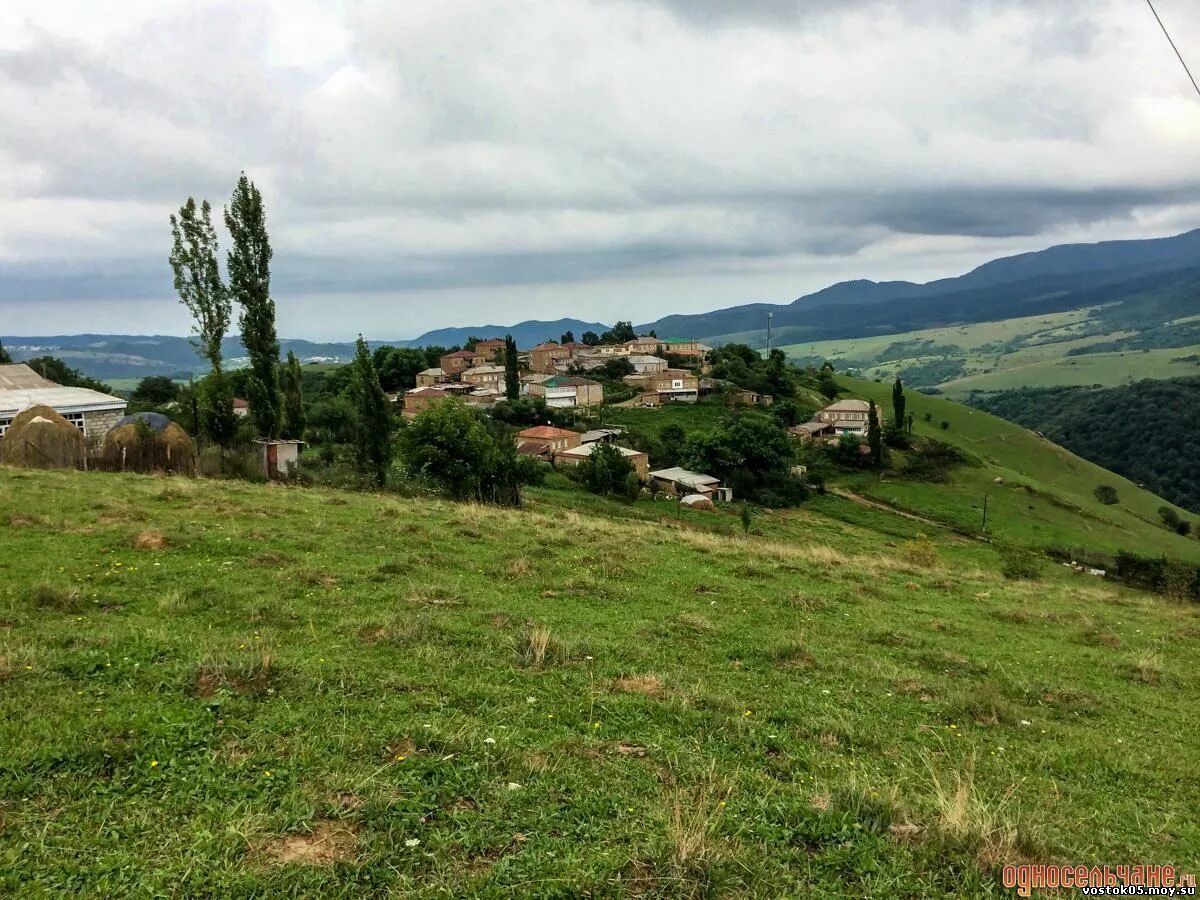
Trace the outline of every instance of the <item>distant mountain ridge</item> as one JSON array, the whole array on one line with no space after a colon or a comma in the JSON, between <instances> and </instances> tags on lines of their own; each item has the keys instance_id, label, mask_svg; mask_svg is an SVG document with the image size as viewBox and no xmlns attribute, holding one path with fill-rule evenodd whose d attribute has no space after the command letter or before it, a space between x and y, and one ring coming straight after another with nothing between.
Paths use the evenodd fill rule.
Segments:
<instances>
[{"instance_id":1,"label":"distant mountain ridge","mask_svg":"<svg viewBox=\"0 0 1200 900\"><path fill-rule=\"evenodd\" d=\"M853 280L838 283L785 304L751 303L694 315L671 315L635 326L639 334L653 330L661 338L693 338L713 344L740 342L765 347L767 313L772 313L773 345L886 334L1056 312L1121 301L1133 306L1159 289L1192 292L1191 282L1200 270L1200 228L1170 237L1060 245L990 261L960 276L927 282ZM16 360L53 354L96 378L115 378L203 371L203 364L186 337L85 334L44 337L0 337ZM472 336L482 338L511 334L523 349L571 331L578 340L585 331L604 332L610 325L564 317L553 321L528 320L512 325L487 325L434 329L410 340L372 341L372 345L417 346L459 346ZM355 350L350 342L324 343L281 339L282 352L293 350L302 360L349 360ZM236 360L246 355L238 337L226 339L226 358Z\"/></svg>"},{"instance_id":2,"label":"distant mountain ridge","mask_svg":"<svg viewBox=\"0 0 1200 900\"><path fill-rule=\"evenodd\" d=\"M1060 245L990 261L961 276L920 284L902 281L880 282L861 280L842 282L782 305L759 303L736 306L697 315L674 315L638 325L636 330L691 337L716 343L737 340L761 346L765 343L766 314L772 312L775 344L905 331L971 321L983 321L1047 311L1041 308L1018 312L1004 304L1040 305L1047 308L1066 309L1086 305L1069 298L1070 294L1121 284L1136 288L1139 280L1200 266L1200 228L1177 235L1163 238ZM885 314L877 308L885 304L890 308ZM1049 298L1060 295L1057 305Z\"/></svg>"}]
</instances>

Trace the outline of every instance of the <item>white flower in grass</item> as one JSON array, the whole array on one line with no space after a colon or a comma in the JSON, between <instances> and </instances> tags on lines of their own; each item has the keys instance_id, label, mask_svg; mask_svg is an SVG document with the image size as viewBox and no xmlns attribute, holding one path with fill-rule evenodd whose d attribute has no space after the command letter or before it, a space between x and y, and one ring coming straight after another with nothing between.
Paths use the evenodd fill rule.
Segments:
<instances>
[{"instance_id":1,"label":"white flower in grass","mask_svg":"<svg viewBox=\"0 0 1200 900\"><path fill-rule=\"evenodd\" d=\"M486 744L495 744L496 742L494 738L488 737L489 738L485 738L483 742Z\"/></svg>"},{"instance_id":2,"label":"white flower in grass","mask_svg":"<svg viewBox=\"0 0 1200 900\"><path fill-rule=\"evenodd\" d=\"M418 846L420 842L420 840L416 838L410 838L405 841L405 846L409 848L414 848Z\"/></svg>"}]
</instances>

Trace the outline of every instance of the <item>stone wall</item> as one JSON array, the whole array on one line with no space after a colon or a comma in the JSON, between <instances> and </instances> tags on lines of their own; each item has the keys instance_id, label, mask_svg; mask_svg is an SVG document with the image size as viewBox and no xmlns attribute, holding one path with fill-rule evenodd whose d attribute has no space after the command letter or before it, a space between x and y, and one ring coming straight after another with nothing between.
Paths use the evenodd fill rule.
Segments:
<instances>
[{"instance_id":1,"label":"stone wall","mask_svg":"<svg viewBox=\"0 0 1200 900\"><path fill-rule=\"evenodd\" d=\"M84 435L90 441L101 441L105 436L125 414L124 408L112 410L92 411L84 413Z\"/></svg>"}]
</instances>

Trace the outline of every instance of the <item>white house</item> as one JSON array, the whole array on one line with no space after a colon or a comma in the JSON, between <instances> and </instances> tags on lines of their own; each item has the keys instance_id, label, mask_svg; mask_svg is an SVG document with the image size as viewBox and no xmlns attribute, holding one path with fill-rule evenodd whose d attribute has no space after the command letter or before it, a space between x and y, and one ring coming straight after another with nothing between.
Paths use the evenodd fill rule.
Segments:
<instances>
[{"instance_id":1,"label":"white house","mask_svg":"<svg viewBox=\"0 0 1200 900\"><path fill-rule=\"evenodd\" d=\"M127 402L123 399L89 389L62 386L46 379L24 364L0 365L0 437L4 434L8 426L20 411L33 406L48 406L72 423L90 440L101 440L125 413Z\"/></svg>"}]
</instances>

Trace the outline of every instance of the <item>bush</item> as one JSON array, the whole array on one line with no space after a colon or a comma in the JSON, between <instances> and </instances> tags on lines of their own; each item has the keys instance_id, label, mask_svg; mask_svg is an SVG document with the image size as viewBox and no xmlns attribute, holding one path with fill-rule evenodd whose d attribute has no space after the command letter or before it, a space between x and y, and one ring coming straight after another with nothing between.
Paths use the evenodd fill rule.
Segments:
<instances>
[{"instance_id":1,"label":"bush","mask_svg":"<svg viewBox=\"0 0 1200 900\"><path fill-rule=\"evenodd\" d=\"M577 466L577 472L584 486L593 493L603 496L616 495L629 496L628 475L632 474L637 477L632 466L615 445L607 442L602 442L595 445L591 453Z\"/></svg>"},{"instance_id":2,"label":"bush","mask_svg":"<svg viewBox=\"0 0 1200 900\"><path fill-rule=\"evenodd\" d=\"M930 540L926 538L919 538L902 544L901 550L906 561L915 566L922 568L932 568L936 566L938 561L938 551L936 545Z\"/></svg>"},{"instance_id":3,"label":"bush","mask_svg":"<svg viewBox=\"0 0 1200 900\"><path fill-rule=\"evenodd\" d=\"M1178 515L1173 508L1166 506L1161 506L1158 511L1163 522L1164 526L1182 536L1187 536L1191 530L1191 523Z\"/></svg>"},{"instance_id":4,"label":"bush","mask_svg":"<svg viewBox=\"0 0 1200 900\"><path fill-rule=\"evenodd\" d=\"M949 430L950 424L948 420L943 420L939 423L942 430Z\"/></svg>"},{"instance_id":5,"label":"bush","mask_svg":"<svg viewBox=\"0 0 1200 900\"><path fill-rule=\"evenodd\" d=\"M1116 505L1119 501L1118 495L1115 488L1110 485L1100 485L1095 488L1094 493L1095 497L1103 504L1108 505Z\"/></svg>"},{"instance_id":6,"label":"bush","mask_svg":"<svg viewBox=\"0 0 1200 900\"><path fill-rule=\"evenodd\" d=\"M953 469L958 466L965 465L975 466L979 464L975 458L958 448L946 442L934 439L929 439L920 443L908 457L903 470L906 477L914 480L939 483L947 481Z\"/></svg>"},{"instance_id":7,"label":"bush","mask_svg":"<svg viewBox=\"0 0 1200 900\"><path fill-rule=\"evenodd\" d=\"M1042 568L1041 560L1037 555L1019 546L1010 545L997 548L1001 558L1001 571L1004 577L1009 580L1033 580L1040 577Z\"/></svg>"}]
</instances>

